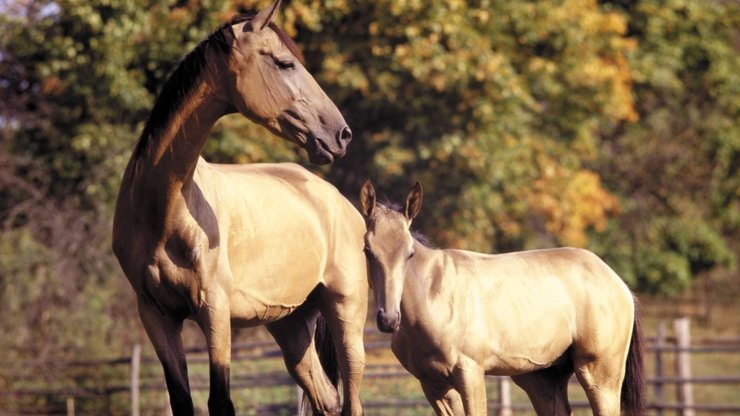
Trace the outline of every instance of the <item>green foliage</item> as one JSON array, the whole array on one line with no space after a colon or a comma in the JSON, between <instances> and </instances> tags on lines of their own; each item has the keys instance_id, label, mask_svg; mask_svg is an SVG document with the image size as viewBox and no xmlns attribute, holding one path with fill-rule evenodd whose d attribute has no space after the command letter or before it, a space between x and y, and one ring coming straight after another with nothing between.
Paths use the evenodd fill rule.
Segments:
<instances>
[{"instance_id":1,"label":"green foliage","mask_svg":"<svg viewBox=\"0 0 740 416\"><path fill-rule=\"evenodd\" d=\"M674 293L689 286L695 276L719 267L735 268L737 263L740 199L740 172L738 168L740 144L740 71L735 40L740 19L740 7L735 3L684 1L663 2L645 1L632 3L625 11L630 14L630 33L640 45L630 56L639 122L624 126L605 136L599 171L606 184L624 199L624 210L618 219L618 226L610 229L608 234L618 233L628 235L617 239L620 244L638 247L631 253L616 261L629 265L627 274L644 290ZM622 255L630 250L619 249Z\"/></svg>"},{"instance_id":2,"label":"green foliage","mask_svg":"<svg viewBox=\"0 0 740 416\"><path fill-rule=\"evenodd\" d=\"M680 1L601 2L438 2L397 1L391 2L336 2L321 9L297 6L295 20L286 12L286 25L294 28L309 57L319 57L318 76L348 116L355 135L352 152L326 175L351 196L365 176L374 177L393 200L400 200L414 180L421 179L426 187L426 208L418 225L439 244L492 252L557 245L589 246L607 259L638 290L668 293L682 292L698 274L737 264L738 205L739 75L737 48L738 7L735 3Z\"/></svg>"},{"instance_id":3,"label":"green foliage","mask_svg":"<svg viewBox=\"0 0 740 416\"><path fill-rule=\"evenodd\" d=\"M292 0L284 6L278 21L302 46L309 69L346 116L355 136L347 156L330 167L316 168L353 201L363 179L371 176L390 199L400 200L415 180L422 180L427 198L417 225L438 244L492 252L567 244L590 247L606 258L636 290L677 294L702 273L736 267L740 226L738 150L740 146L740 68L737 51L740 6L732 2L685 0L510 2L500 0L431 2L415 0L333 1ZM38 353L93 354L142 334L121 328L138 328L128 288L110 252L111 213L120 176L158 90L184 54L236 10L253 11L266 6L270 0L178 2L174 5L140 0L33 0L9 5L0 18L0 76L0 307L3 333L18 335L1 339L0 347L11 360ZM294 147L235 115L219 121L205 150L207 159L220 162L307 161Z\"/></svg>"},{"instance_id":4,"label":"green foliage","mask_svg":"<svg viewBox=\"0 0 740 416\"><path fill-rule=\"evenodd\" d=\"M327 173L341 189L352 195L363 176L375 177L389 194L398 199L418 177L427 185L427 208L419 223L439 244L461 246L486 252L558 244L586 244L586 230L603 227L604 217L615 208L614 200L583 162L595 159L598 133L600 126L634 118L625 54L635 46L623 36L627 24L619 14L603 12L594 1L577 4L486 2L476 6L465 2L393 2L335 2L336 14L329 4L321 10L290 5L300 11L294 22L288 14L285 25L295 30L309 57L319 56L318 78L344 110L356 135L352 153ZM587 210L578 207L584 198L594 204Z\"/></svg>"}]
</instances>

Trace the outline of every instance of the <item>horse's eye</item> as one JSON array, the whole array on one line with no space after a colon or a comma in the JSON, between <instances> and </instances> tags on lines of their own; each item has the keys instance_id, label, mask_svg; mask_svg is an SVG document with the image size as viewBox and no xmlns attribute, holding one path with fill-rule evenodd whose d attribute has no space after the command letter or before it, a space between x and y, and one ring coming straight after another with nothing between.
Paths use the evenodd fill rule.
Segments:
<instances>
[{"instance_id":1,"label":"horse's eye","mask_svg":"<svg viewBox=\"0 0 740 416\"><path fill-rule=\"evenodd\" d=\"M291 60L285 60L275 59L275 62L279 69L282 70L287 71L295 69L295 62Z\"/></svg>"},{"instance_id":2,"label":"horse's eye","mask_svg":"<svg viewBox=\"0 0 740 416\"><path fill-rule=\"evenodd\" d=\"M414 258L415 252L411 252L408 257L408 259L411 259L413 256Z\"/></svg>"}]
</instances>

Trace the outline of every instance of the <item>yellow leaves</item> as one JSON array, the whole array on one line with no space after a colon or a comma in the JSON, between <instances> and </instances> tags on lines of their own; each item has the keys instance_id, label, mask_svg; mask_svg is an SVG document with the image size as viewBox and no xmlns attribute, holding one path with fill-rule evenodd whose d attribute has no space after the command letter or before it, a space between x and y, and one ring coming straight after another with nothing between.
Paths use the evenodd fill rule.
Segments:
<instances>
[{"instance_id":1,"label":"yellow leaves","mask_svg":"<svg viewBox=\"0 0 740 416\"><path fill-rule=\"evenodd\" d=\"M533 183L532 192L529 197L529 204L537 213L543 216L545 229L549 233L556 236L563 244L583 247L587 245L588 241L586 233L589 227L602 232L605 228L607 217L618 213L619 207L617 199L602 187L599 175L592 171L580 169L573 172L553 162L555 161L545 159L540 161L544 164L541 177Z\"/></svg>"},{"instance_id":2,"label":"yellow leaves","mask_svg":"<svg viewBox=\"0 0 740 416\"><path fill-rule=\"evenodd\" d=\"M482 9L477 9L479 10L474 10L472 13L474 19L479 22L479 23L484 24L488 22L490 18L490 13L488 10Z\"/></svg>"},{"instance_id":3,"label":"yellow leaves","mask_svg":"<svg viewBox=\"0 0 740 416\"><path fill-rule=\"evenodd\" d=\"M363 69L357 64L349 63L346 55L340 54L333 54L326 57L323 62L323 76L344 87L349 87L353 90L357 91L364 95L368 94L369 88L369 80L365 75Z\"/></svg>"}]
</instances>

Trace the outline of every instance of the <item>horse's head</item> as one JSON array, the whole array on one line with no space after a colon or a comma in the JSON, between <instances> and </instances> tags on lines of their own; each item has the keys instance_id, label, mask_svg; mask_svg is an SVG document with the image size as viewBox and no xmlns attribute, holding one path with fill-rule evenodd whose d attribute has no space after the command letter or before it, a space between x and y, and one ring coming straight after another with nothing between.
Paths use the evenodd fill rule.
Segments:
<instances>
[{"instance_id":1,"label":"horse's head","mask_svg":"<svg viewBox=\"0 0 740 416\"><path fill-rule=\"evenodd\" d=\"M367 228L365 236L365 252L369 267L369 280L375 296L378 311L377 326L382 332L393 332L399 329L401 318L401 310L400 306L408 264L414 255L414 239L410 231L411 222L419 212L423 196L422 187L418 182L409 193L401 213L383 204L376 205L375 189L368 179L363 185L360 194L360 204Z\"/></svg>"},{"instance_id":2,"label":"horse's head","mask_svg":"<svg viewBox=\"0 0 740 416\"><path fill-rule=\"evenodd\" d=\"M251 19L239 21L232 26L233 39L227 70L227 99L235 109L250 119L266 127L276 135L296 143L307 151L311 162L316 164L331 163L335 157L343 156L352 137L351 132L340 112L303 65L301 53L290 38L272 22L282 0L277 0L273 5L259 13Z\"/></svg>"}]
</instances>

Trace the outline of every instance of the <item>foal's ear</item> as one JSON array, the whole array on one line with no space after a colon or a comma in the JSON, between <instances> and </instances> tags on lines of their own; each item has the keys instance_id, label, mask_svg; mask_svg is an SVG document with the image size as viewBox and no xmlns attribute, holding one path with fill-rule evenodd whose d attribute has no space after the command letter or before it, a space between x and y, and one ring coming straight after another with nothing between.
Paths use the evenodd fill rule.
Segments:
<instances>
[{"instance_id":1,"label":"foal's ear","mask_svg":"<svg viewBox=\"0 0 740 416\"><path fill-rule=\"evenodd\" d=\"M414 219L419 213L421 208L423 197L423 190L419 181L414 186L410 191L407 197L404 207L404 212L405 216L409 219Z\"/></svg>"},{"instance_id":2,"label":"foal's ear","mask_svg":"<svg viewBox=\"0 0 740 416\"><path fill-rule=\"evenodd\" d=\"M360 202L362 214L366 217L370 216L375 206L376 200L376 195L375 190L370 180L368 178L363 184L361 188L360 195Z\"/></svg>"},{"instance_id":3,"label":"foal's ear","mask_svg":"<svg viewBox=\"0 0 740 416\"><path fill-rule=\"evenodd\" d=\"M274 18L281 5L282 0L276 0L272 5L265 9L259 12L252 20L251 25L251 29L256 32L261 30L265 28Z\"/></svg>"}]
</instances>

